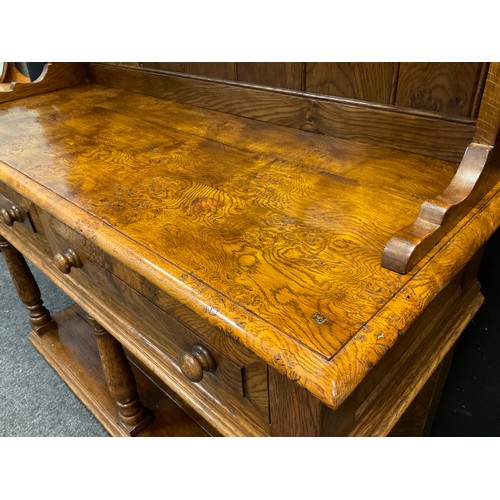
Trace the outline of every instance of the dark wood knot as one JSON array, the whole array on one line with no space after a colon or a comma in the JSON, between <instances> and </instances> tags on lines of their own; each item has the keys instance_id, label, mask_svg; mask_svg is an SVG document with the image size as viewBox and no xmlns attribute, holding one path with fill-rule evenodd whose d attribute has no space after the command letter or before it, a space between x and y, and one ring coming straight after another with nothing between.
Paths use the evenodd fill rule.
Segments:
<instances>
[{"instance_id":1,"label":"dark wood knot","mask_svg":"<svg viewBox=\"0 0 500 500\"><path fill-rule=\"evenodd\" d=\"M24 222L24 215L21 209L17 205L12 205L10 208L6 209L5 208L0 210L0 216L5 224L8 226L13 226L14 222Z\"/></svg>"},{"instance_id":2,"label":"dark wood knot","mask_svg":"<svg viewBox=\"0 0 500 500\"><path fill-rule=\"evenodd\" d=\"M75 267L77 268L82 267L82 263L80 259L74 250L68 247L63 253L59 253L54 256L54 261L56 266L61 272L65 274L69 274L72 268Z\"/></svg>"},{"instance_id":3,"label":"dark wood knot","mask_svg":"<svg viewBox=\"0 0 500 500\"><path fill-rule=\"evenodd\" d=\"M216 368L216 363L215 359L208 349L201 344L195 344L190 353L184 353L181 357L180 364L180 368L185 377L194 382L200 382L203 378L205 371L214 372Z\"/></svg>"}]
</instances>

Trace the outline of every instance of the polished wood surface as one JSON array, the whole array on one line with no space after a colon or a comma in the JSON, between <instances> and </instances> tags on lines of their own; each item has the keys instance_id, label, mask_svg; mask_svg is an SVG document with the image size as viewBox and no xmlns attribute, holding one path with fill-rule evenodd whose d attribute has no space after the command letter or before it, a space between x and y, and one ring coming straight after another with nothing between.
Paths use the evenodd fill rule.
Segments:
<instances>
[{"instance_id":1,"label":"polished wood surface","mask_svg":"<svg viewBox=\"0 0 500 500\"><path fill-rule=\"evenodd\" d=\"M388 435L419 396L431 404L436 397L423 394L443 365L461 331L482 303L474 258L500 223L500 185L492 181L405 276L383 267L380 262L385 243L402 226L411 224L421 205L440 196L487 145L472 146L460 167L442 159L445 143L458 147L450 137L423 156L404 149L396 138L394 147L315 133L262 120L245 118L231 108L231 88L288 103L304 102L313 110L326 103L333 115L342 110L391 121L398 114L428 125L467 124L472 134L475 122L467 118L445 119L429 112L408 112L388 107L310 98L290 91L272 91L145 70L94 64L88 67L89 82L4 103L0 108L0 194L19 208L23 221L7 206L0 234L39 267L106 330L103 362L113 407L123 398L122 388L117 386L125 351L208 423L208 427L223 435ZM111 413L97 410L101 389L92 397L65 367L60 369L105 422ZM64 350L53 356L47 346L40 349L55 366L66 366ZM126 399L144 398L127 375ZM208 108L212 91L218 94L223 112ZM101 85L112 73L121 75L111 88ZM406 129L402 135L417 136L423 131L417 126ZM260 106L258 99L248 105L250 115ZM419 428L425 416L415 415ZM178 96L183 103L163 98Z\"/></svg>"},{"instance_id":2,"label":"polished wood surface","mask_svg":"<svg viewBox=\"0 0 500 500\"><path fill-rule=\"evenodd\" d=\"M223 328L238 332L237 337L252 345L262 343L263 332L269 331L285 340L285 345L304 345L321 356L331 358L406 281L381 268L378 263L385 241L403 220L410 221L412 209L449 182L455 166L442 161L339 139L335 140L262 124L205 112L140 95L87 85L25 100L23 106L6 105L2 112L1 134L4 139L0 151L3 161L15 164L17 171L44 185L62 201L70 202L77 219L77 230L86 230L86 220L102 227L93 237L104 237L107 230L133 241L142 258L160 260L167 275L159 279L167 292L180 295ZM29 113L30 108L51 116L41 129ZM405 168L408 180L404 192L399 185ZM255 332L237 327L242 322L255 325ZM359 307L346 314L354 297ZM28 139L31 144L20 153L19 145ZM57 155L47 154L48 140ZM44 203L56 216L55 205ZM165 123L166 113L176 119ZM116 248L115 236L107 243ZM14 120L23 128L10 127ZM277 361L271 351L265 356ZM80 104L76 110L73 103L76 98ZM101 182L106 177L116 182ZM161 126L162 140L157 138Z\"/></svg>"},{"instance_id":3,"label":"polished wood surface","mask_svg":"<svg viewBox=\"0 0 500 500\"><path fill-rule=\"evenodd\" d=\"M337 406L352 389L351 383L368 372L368 366L358 374L349 373L337 392L328 387L334 377L330 371L344 370L342 358L384 304L391 310L397 296L413 276L400 277L380 267L379 260L386 239L428 197L440 192L451 180L456 166L439 160L341 139L334 139L188 107L156 98L90 85L84 85L23 100L23 104L6 104L2 111L2 174L21 190L28 188L41 206L96 242L99 246L262 357L266 361L299 382L327 404ZM31 182L44 184L48 190L29 189ZM34 108L43 119L43 128L30 112ZM432 251L416 270L425 269ZM12 122L22 124L22 133L11 127ZM16 175L4 162L16 165ZM20 155L19 144L29 144ZM349 306L355 299L357 306L354 312ZM408 326L401 320L400 331Z\"/></svg>"},{"instance_id":4,"label":"polished wood surface","mask_svg":"<svg viewBox=\"0 0 500 500\"><path fill-rule=\"evenodd\" d=\"M237 436L269 435L269 404L267 390L267 365L241 345L222 335L220 330L205 323L201 317L182 309L179 304L161 290L150 285L146 288L139 277L109 256L106 261L95 246L87 239L74 240L75 233L37 209L29 214L36 222L36 232L25 230L23 226L0 227L0 233L5 232L16 247L20 250L72 299L97 319L124 347L150 375L156 377L170 395L177 395L176 401L186 410L203 415L203 427L210 426L210 433ZM202 341L216 358L217 368L215 373L207 373L199 383L194 383L181 373L179 362L183 353L190 352L193 346ZM66 274L57 268L52 256L66 246L71 242L83 240L88 255L75 245L84 265ZM197 331L189 330L178 322L184 321ZM111 270L119 270L119 278L112 275ZM142 293L136 291L133 286L137 287ZM19 198L19 204L26 204ZM84 357L83 351L77 351Z\"/></svg>"},{"instance_id":5,"label":"polished wood surface","mask_svg":"<svg viewBox=\"0 0 500 500\"><path fill-rule=\"evenodd\" d=\"M281 62L277 63L259 62L241 62L237 63L227 62L202 63L192 62L188 63L184 62L171 63L167 62L145 62L143 63L134 63L142 67L207 77L218 79L251 83L264 86L279 87L289 89L303 90L304 86L305 70L305 63ZM110 63L114 65L119 63Z\"/></svg>"},{"instance_id":6,"label":"polished wood surface","mask_svg":"<svg viewBox=\"0 0 500 500\"><path fill-rule=\"evenodd\" d=\"M4 141L0 149L4 161L16 162L24 173L133 240L179 267L178 278L189 286L199 287L202 283L220 294L218 301L231 299L262 319L325 356L333 356L355 330L375 313L383 300L388 300L403 282L377 266L385 241L404 219L410 221L411 213L421 201L447 184L455 166L440 161L353 142L335 141L235 119L228 123L226 117L205 114L170 103L128 93L86 86L33 99L37 112L57 113L57 120L40 131L33 127L29 113L24 121L4 114L1 127ZM33 132L29 139L38 143L20 155L18 145L30 128ZM50 140L61 156L43 155L43 141ZM23 135L8 131L13 119L23 124ZM359 312L346 315L347 305L356 296ZM354 254L360 267L353 276L348 270ZM407 172L406 192L400 189L400 176ZM129 146L133 132L140 127L141 135ZM165 128L165 113L177 118ZM161 144L156 136L160 127L164 127ZM353 249L348 256L341 250L347 245ZM106 177L120 182L101 182ZM319 316L327 318L325 322L314 320ZM78 110L71 104L78 98ZM401 166L397 176L393 165ZM281 158L274 157L278 146ZM380 288L377 296L371 292Z\"/></svg>"},{"instance_id":7,"label":"polished wood surface","mask_svg":"<svg viewBox=\"0 0 500 500\"><path fill-rule=\"evenodd\" d=\"M189 353L188 351L181 356L180 368L183 374L190 380L194 382L200 382L203 378L204 372L213 372L217 369L217 364L215 359L211 352L206 347L201 344L195 344Z\"/></svg>"},{"instance_id":8,"label":"polished wood surface","mask_svg":"<svg viewBox=\"0 0 500 500\"><path fill-rule=\"evenodd\" d=\"M12 205L8 208L2 209L0 213L1 217L6 225L11 226L16 222L24 222L24 216L21 210L16 205Z\"/></svg>"},{"instance_id":9,"label":"polished wood surface","mask_svg":"<svg viewBox=\"0 0 500 500\"><path fill-rule=\"evenodd\" d=\"M350 429L350 434L358 436L387 436L414 399L439 367L462 332L484 301L477 282L465 295L461 289L451 288L454 292L450 297L446 297L447 301L439 300L434 305L433 317L428 314L423 322L417 323L408 333L408 338L418 335L407 349L396 348L386 363L391 366L389 373L384 373L386 369L381 363L379 370L384 374L376 385L362 400L356 411L355 425ZM426 365L422 367L422 359L426 359ZM374 373L373 378L379 377L379 373ZM361 385L358 390L364 391Z\"/></svg>"},{"instance_id":10,"label":"polished wood surface","mask_svg":"<svg viewBox=\"0 0 500 500\"><path fill-rule=\"evenodd\" d=\"M35 230L32 219L28 214L28 210L33 207L26 199L24 205L15 202L14 200L21 199L15 191L9 190L7 197L0 193L0 224L2 223L9 227L23 225L31 231Z\"/></svg>"},{"instance_id":11,"label":"polished wood surface","mask_svg":"<svg viewBox=\"0 0 500 500\"><path fill-rule=\"evenodd\" d=\"M178 74L119 67L94 63L87 66L89 81L107 86L173 100L182 103L266 122L347 139L351 139L423 154L459 163L474 134L475 119L372 103L284 89L264 89L259 86L238 83L230 84L203 78L184 77Z\"/></svg>"}]
</instances>

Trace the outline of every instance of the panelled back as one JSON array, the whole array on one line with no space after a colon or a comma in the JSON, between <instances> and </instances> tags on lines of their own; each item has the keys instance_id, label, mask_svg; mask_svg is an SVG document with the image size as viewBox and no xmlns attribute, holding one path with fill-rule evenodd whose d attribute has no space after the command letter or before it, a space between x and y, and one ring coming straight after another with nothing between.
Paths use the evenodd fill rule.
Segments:
<instances>
[{"instance_id":1,"label":"panelled back","mask_svg":"<svg viewBox=\"0 0 500 500\"><path fill-rule=\"evenodd\" d=\"M296 90L319 94L357 99L384 104L389 104L459 116L476 118L489 64L477 62L434 62L430 63L418 62L328 62L196 62L144 62L130 64L142 67L155 69L279 88Z\"/></svg>"}]
</instances>

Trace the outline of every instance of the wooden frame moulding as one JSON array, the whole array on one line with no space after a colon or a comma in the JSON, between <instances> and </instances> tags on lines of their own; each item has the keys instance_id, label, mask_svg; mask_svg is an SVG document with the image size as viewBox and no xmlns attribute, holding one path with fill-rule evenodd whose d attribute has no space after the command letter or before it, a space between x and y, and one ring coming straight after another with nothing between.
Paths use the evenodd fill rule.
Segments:
<instances>
[{"instance_id":1,"label":"wooden frame moulding","mask_svg":"<svg viewBox=\"0 0 500 500\"><path fill-rule=\"evenodd\" d=\"M467 148L457 171L449 186L434 199L427 200L421 205L419 214L415 221L392 236L384 248L381 262L382 266L405 275L480 199L499 178L500 157L498 141L498 132L500 125L500 63L491 63L489 69L476 127L472 143Z\"/></svg>"}]
</instances>

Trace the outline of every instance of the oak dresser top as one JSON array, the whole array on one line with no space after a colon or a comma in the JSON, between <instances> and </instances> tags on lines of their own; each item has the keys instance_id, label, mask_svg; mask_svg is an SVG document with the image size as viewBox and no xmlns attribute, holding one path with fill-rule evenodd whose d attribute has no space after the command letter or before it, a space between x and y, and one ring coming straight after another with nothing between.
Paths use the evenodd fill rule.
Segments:
<instances>
[{"instance_id":1,"label":"oak dresser top","mask_svg":"<svg viewBox=\"0 0 500 500\"><path fill-rule=\"evenodd\" d=\"M0 178L110 254L156 284L332 406L336 406L391 346L454 273L438 260L443 247L484 210L479 206L406 276L381 268L380 259L386 241L400 228L413 222L423 201L441 192L451 180L457 165L442 160L345 139L334 138L185 105L166 100L91 84L84 84L0 105ZM465 248L459 247L456 261L457 266ZM425 297L415 290L426 284Z\"/></svg>"}]
</instances>

